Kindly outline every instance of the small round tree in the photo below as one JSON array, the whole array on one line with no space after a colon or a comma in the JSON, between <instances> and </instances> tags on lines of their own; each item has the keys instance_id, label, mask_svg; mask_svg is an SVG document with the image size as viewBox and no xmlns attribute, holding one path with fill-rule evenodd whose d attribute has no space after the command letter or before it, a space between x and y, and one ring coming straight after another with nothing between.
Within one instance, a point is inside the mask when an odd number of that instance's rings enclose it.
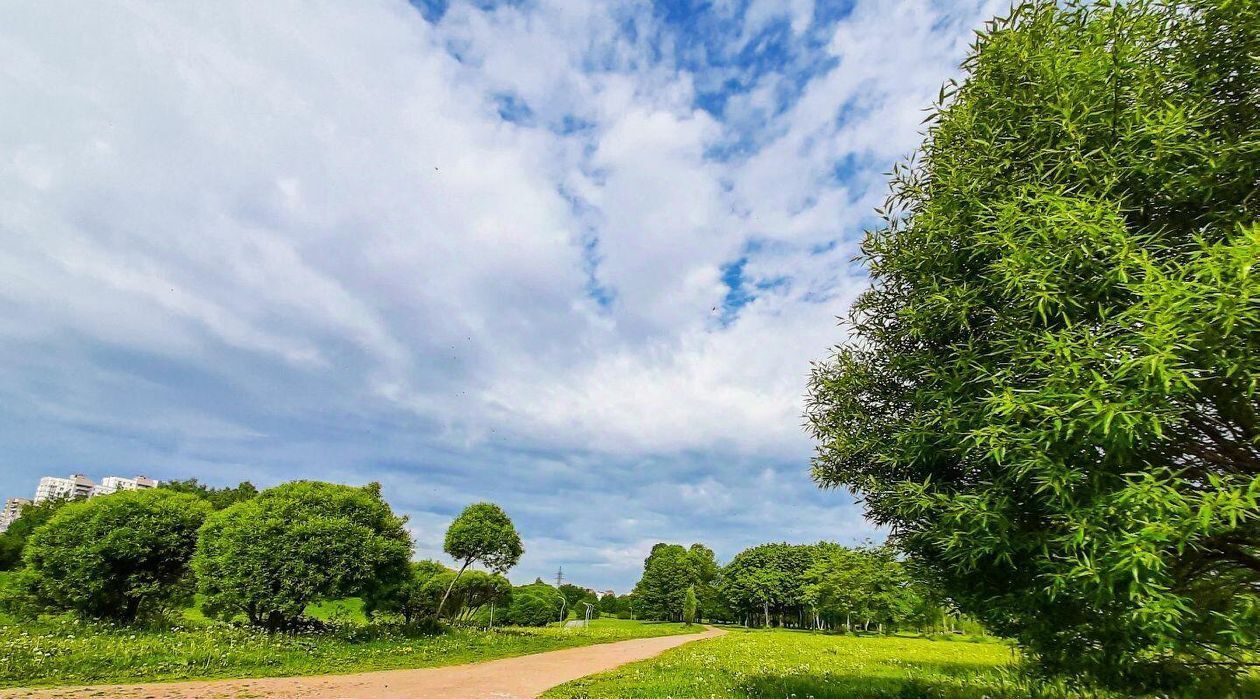
<instances>
[{"instance_id":1,"label":"small round tree","mask_svg":"<svg viewBox=\"0 0 1260 699\"><path fill-rule=\"evenodd\" d=\"M493 572L502 574L518 562L523 552L521 540L511 520L501 508L491 503L482 502L468 506L452 523L445 534L444 551L461 564L438 606L437 612L440 613L455 584L464 571L474 562L479 562Z\"/></svg>"},{"instance_id":2,"label":"small round tree","mask_svg":"<svg viewBox=\"0 0 1260 699\"><path fill-rule=\"evenodd\" d=\"M157 489L125 492L62 505L43 526L33 532L26 544L23 556L25 567L19 583L21 597L36 610L75 612L83 616L129 623L141 617L157 616L192 597L189 563L195 548L198 531L211 507L194 496Z\"/></svg>"},{"instance_id":3,"label":"small round tree","mask_svg":"<svg viewBox=\"0 0 1260 699\"><path fill-rule=\"evenodd\" d=\"M399 582L407 575L412 543L403 522L380 497L379 486L355 487L310 481L296 481L267 490L255 497L212 514L203 526L193 563L205 601L202 609L210 616L227 619L243 613L251 623L273 631L291 629L309 604L325 599L368 594L375 589Z\"/></svg>"}]
</instances>

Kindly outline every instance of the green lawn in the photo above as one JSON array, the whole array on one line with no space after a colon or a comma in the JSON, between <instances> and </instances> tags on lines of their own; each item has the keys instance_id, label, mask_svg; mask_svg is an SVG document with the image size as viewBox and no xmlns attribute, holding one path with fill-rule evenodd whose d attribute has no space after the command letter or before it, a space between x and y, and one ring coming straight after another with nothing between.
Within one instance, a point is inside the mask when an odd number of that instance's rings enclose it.
<instances>
[{"instance_id":1,"label":"green lawn","mask_svg":"<svg viewBox=\"0 0 1260 699\"><path fill-rule=\"evenodd\" d=\"M485 660L613 641L698 631L679 624L655 624L613 619L598 619L585 629L544 628L540 629L508 628L488 632L459 629L435 636L405 634L396 627L341 624L332 632L300 635L268 634L250 629L204 621L190 621L184 628L150 631L81 622L66 617L29 624L0 623L0 687L338 673L372 670L427 667ZM334 615L362 609L353 602L314 609Z\"/></svg>"},{"instance_id":2,"label":"green lawn","mask_svg":"<svg viewBox=\"0 0 1260 699\"><path fill-rule=\"evenodd\" d=\"M1029 684L1013 669L1017 656L1010 645L996 641L932 640L921 638L832 636L795 631L747 631L735 629L723 637L682 646L653 659L565 684L544 694L544 699L709 699L713 697L737 697L815 699L952 699L1101 698L1115 696L1107 693L1070 691L1059 685Z\"/></svg>"}]
</instances>

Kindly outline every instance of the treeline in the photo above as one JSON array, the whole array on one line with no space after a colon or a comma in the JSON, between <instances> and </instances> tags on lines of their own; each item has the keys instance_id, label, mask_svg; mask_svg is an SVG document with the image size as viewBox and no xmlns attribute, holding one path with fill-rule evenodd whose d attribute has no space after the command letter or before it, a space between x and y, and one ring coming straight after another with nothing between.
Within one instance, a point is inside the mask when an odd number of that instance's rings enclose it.
<instances>
[{"instance_id":1,"label":"treeline","mask_svg":"<svg viewBox=\"0 0 1260 699\"><path fill-rule=\"evenodd\" d=\"M717 565L713 552L703 545L656 544L645 561L644 572L632 595L640 618L677 621L686 619L689 595L696 599L696 618L754 626L890 632L907 629L929 632L962 630L981 632L978 624L957 614L949 600L944 598L889 546L848 548L831 542L804 545L768 543L743 550L724 566Z\"/></svg>"},{"instance_id":2,"label":"treeline","mask_svg":"<svg viewBox=\"0 0 1260 699\"><path fill-rule=\"evenodd\" d=\"M293 631L314 623L303 615L312 603L361 596L368 618L396 618L408 624L436 619L489 626L496 624L539 625L562 619L573 607L589 600L598 614L599 603L586 589L577 597L540 582L514 588L503 574L517 563L524 548L511 520L496 504L480 503L469 506L450 525L442 547L459 565L455 570L433 561L412 562L413 542L404 522L383 499L379 484L357 487L301 480L260 491L247 482L233 488L212 488L194 481L176 481L151 490L126 491L87 500L52 501L26 508L6 537L7 564L20 570L0 601L8 612L26 616L70 612L86 618L132 623L162 618L188 606L199 593L203 613L216 620L239 621L273 631Z\"/></svg>"}]
</instances>

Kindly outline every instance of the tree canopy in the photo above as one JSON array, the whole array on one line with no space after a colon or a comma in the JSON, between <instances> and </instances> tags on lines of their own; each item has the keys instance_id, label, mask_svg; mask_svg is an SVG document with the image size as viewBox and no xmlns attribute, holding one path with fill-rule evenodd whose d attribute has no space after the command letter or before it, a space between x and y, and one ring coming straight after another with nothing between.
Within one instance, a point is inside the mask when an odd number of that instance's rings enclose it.
<instances>
[{"instance_id":1,"label":"tree canopy","mask_svg":"<svg viewBox=\"0 0 1260 699\"><path fill-rule=\"evenodd\" d=\"M394 584L407 575L412 543L403 522L381 498L379 486L355 487L311 481L294 481L264 491L255 497L209 515L203 527L193 562L207 615L227 618L243 613L251 623L276 631L291 628L311 602L370 593L373 587Z\"/></svg>"},{"instance_id":2,"label":"tree canopy","mask_svg":"<svg viewBox=\"0 0 1260 699\"><path fill-rule=\"evenodd\" d=\"M232 504L254 498L258 493L257 489L250 481L244 481L233 487L214 487L201 483L195 478L184 480L172 480L164 481L158 486L161 488L196 495L206 500L216 510L224 509Z\"/></svg>"},{"instance_id":3,"label":"tree canopy","mask_svg":"<svg viewBox=\"0 0 1260 699\"><path fill-rule=\"evenodd\" d=\"M560 620L562 605L566 604L564 597L558 589L537 579L534 583L513 588L509 610L505 620L509 623L520 626L542 626Z\"/></svg>"},{"instance_id":4,"label":"tree canopy","mask_svg":"<svg viewBox=\"0 0 1260 699\"><path fill-rule=\"evenodd\" d=\"M701 544L693 544L690 549L676 544L657 543L652 549L644 564L644 573L634 589L635 605L634 612L638 618L680 621L683 617L685 597L689 588L710 586L717 574L718 568L713 552Z\"/></svg>"},{"instance_id":5,"label":"tree canopy","mask_svg":"<svg viewBox=\"0 0 1260 699\"><path fill-rule=\"evenodd\" d=\"M1019 638L1048 667L1136 683L1172 675L1179 668L1241 668L1240 648L1254 648L1260 628L1260 236L1260 131L1260 3L1215 0L1061 3L1023 2L978 35L960 83L945 85L917 157L895 169L882 227L867 234L861 249L873 283L851 309L851 341L814 369L807 417L819 445L813 471L820 484L857 489L871 514L965 608L993 628Z\"/></svg>"},{"instance_id":6,"label":"tree canopy","mask_svg":"<svg viewBox=\"0 0 1260 699\"><path fill-rule=\"evenodd\" d=\"M23 556L25 566L18 583L19 591L34 610L73 611L87 617L133 622L138 618L157 616L191 599L192 586L188 570L199 529L211 507L194 496L159 490L141 490L64 503L29 537Z\"/></svg>"},{"instance_id":7,"label":"tree canopy","mask_svg":"<svg viewBox=\"0 0 1260 699\"><path fill-rule=\"evenodd\" d=\"M521 540L510 518L499 506L486 502L472 504L466 507L447 529L444 541L444 551L461 564L446 593L438 605L439 614L456 582L472 562L479 562L495 573L504 573L518 562L523 552Z\"/></svg>"},{"instance_id":8,"label":"tree canopy","mask_svg":"<svg viewBox=\"0 0 1260 699\"><path fill-rule=\"evenodd\" d=\"M744 615L759 614L764 625L770 626L772 613L781 626L785 614L799 618L802 613L802 588L805 583L804 574L814 562L817 546L771 543L749 548L737 554L723 569L719 589L731 606Z\"/></svg>"}]
</instances>

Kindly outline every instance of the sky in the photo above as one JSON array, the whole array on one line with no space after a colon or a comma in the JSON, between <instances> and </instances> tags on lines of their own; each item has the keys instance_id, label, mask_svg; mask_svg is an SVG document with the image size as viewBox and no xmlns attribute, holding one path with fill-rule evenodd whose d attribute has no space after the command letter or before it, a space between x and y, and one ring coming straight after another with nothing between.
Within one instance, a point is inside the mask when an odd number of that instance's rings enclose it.
<instances>
[{"instance_id":1,"label":"sky","mask_svg":"<svg viewBox=\"0 0 1260 699\"><path fill-rule=\"evenodd\" d=\"M808 477L812 443L801 425L808 370L846 338L837 321L866 283L856 247L887 191L885 172L921 143L923 114L965 55L975 28L1004 8L985 0L714 0L703 2L385 0L180 3L50 0L0 6L0 496L30 496L40 475L143 475L268 486L299 477L357 484L378 480L394 510L408 516L419 558L438 558L445 526L466 504L486 499L503 505L521 532L527 553L509 576L519 583L564 572L579 585L627 591L654 542L708 543L724 562L744 547L769 541L854 543L882 538L849 492L819 490Z\"/></svg>"}]
</instances>

